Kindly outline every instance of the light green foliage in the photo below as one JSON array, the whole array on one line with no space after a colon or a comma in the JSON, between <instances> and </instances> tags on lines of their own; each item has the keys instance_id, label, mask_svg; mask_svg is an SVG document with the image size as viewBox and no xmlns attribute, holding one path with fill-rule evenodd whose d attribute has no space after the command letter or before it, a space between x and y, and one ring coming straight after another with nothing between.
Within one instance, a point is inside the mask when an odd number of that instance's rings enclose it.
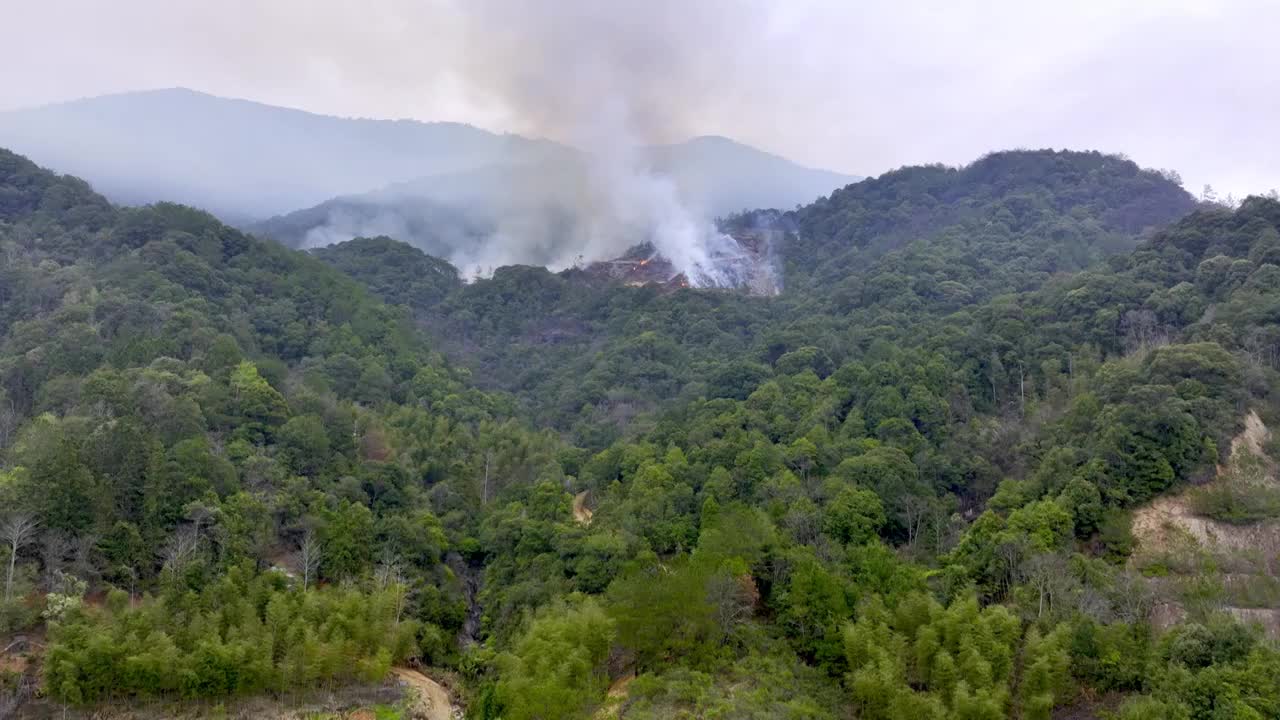
<instances>
[{"instance_id":1,"label":"light green foliage","mask_svg":"<svg viewBox=\"0 0 1280 720\"><path fill-rule=\"evenodd\" d=\"M304 474L314 474L323 468L329 460L330 441L322 420L314 415L305 415L291 418L280 428L278 440L282 452L291 466Z\"/></svg>"},{"instance_id":2,"label":"light green foliage","mask_svg":"<svg viewBox=\"0 0 1280 720\"><path fill-rule=\"evenodd\" d=\"M778 610L778 620L802 657L811 658L821 666L837 668L843 666L843 641L839 630L851 614L847 583L836 573L829 569L808 553L796 551L791 559L792 569L785 583L774 595L773 601Z\"/></svg>"},{"instance_id":3,"label":"light green foliage","mask_svg":"<svg viewBox=\"0 0 1280 720\"><path fill-rule=\"evenodd\" d=\"M240 420L237 424L239 436L252 441L261 441L276 426L284 422L287 415L287 407L284 399L259 373L254 364L243 360L232 372L230 377L231 411Z\"/></svg>"},{"instance_id":4,"label":"light green foliage","mask_svg":"<svg viewBox=\"0 0 1280 720\"><path fill-rule=\"evenodd\" d=\"M550 720L583 716L583 710L600 701L609 683L606 663L614 633L614 625L601 606L592 598L578 598L565 603L555 604L541 610L523 634L515 640L511 650L497 659L503 676L497 687L497 697L505 708L502 717L514 720Z\"/></svg>"},{"instance_id":5,"label":"light green foliage","mask_svg":"<svg viewBox=\"0 0 1280 720\"><path fill-rule=\"evenodd\" d=\"M1114 720L1187 720L1190 716L1185 708L1175 704L1166 703L1151 697L1140 696L1126 699L1114 716Z\"/></svg>"},{"instance_id":6,"label":"light green foliage","mask_svg":"<svg viewBox=\"0 0 1280 720\"><path fill-rule=\"evenodd\" d=\"M1044 552L1060 549L1070 540L1073 526L1073 519L1069 512L1056 503L1048 501L1040 501L1017 509L1009 515L1006 526L1006 533L1017 542L1027 544L1033 552Z\"/></svg>"},{"instance_id":7,"label":"light green foliage","mask_svg":"<svg viewBox=\"0 0 1280 720\"><path fill-rule=\"evenodd\" d=\"M88 587L86 582L58 571L55 574L54 589L45 596L45 608L41 616L48 622L52 624L64 621L68 615L82 606L84 594Z\"/></svg>"},{"instance_id":8,"label":"light green foliage","mask_svg":"<svg viewBox=\"0 0 1280 720\"><path fill-rule=\"evenodd\" d=\"M656 561L638 568L614 581L607 592L611 616L616 620L618 644L634 655L637 668L644 670L660 667L668 658L679 657L694 665L711 661L720 647L722 628L717 625L716 608L708 596L707 587L717 569L711 563L682 561L661 563Z\"/></svg>"},{"instance_id":9,"label":"light green foliage","mask_svg":"<svg viewBox=\"0 0 1280 720\"><path fill-rule=\"evenodd\" d=\"M664 720L688 713L696 717L730 717L751 720L835 720L842 702L836 685L786 653L785 648L767 644L711 673L675 667L656 674L645 674L635 679L628 688L627 706L623 716L628 720Z\"/></svg>"},{"instance_id":10,"label":"light green foliage","mask_svg":"<svg viewBox=\"0 0 1280 720\"><path fill-rule=\"evenodd\" d=\"M1076 535L1080 537L1089 537L1097 530L1102 520L1104 507L1097 487L1087 480L1077 476L1070 479L1056 499L1061 507L1071 514Z\"/></svg>"},{"instance_id":11,"label":"light green foliage","mask_svg":"<svg viewBox=\"0 0 1280 720\"><path fill-rule=\"evenodd\" d=\"M1004 718L1013 704L1021 706L1024 717L1045 718L1055 705L1069 695L1071 688L1065 628L1045 637L1033 628L1024 635L1021 622L1001 606L979 608L975 599L959 600L945 608L928 596L916 594L903 597L895 608L888 608L878 596L861 606L857 620L845 629L844 641L849 670L848 687L861 717L891 720L909 717L903 713L922 712L928 717ZM1017 663L1022 665L1017 687L1013 687Z\"/></svg>"},{"instance_id":12,"label":"light green foliage","mask_svg":"<svg viewBox=\"0 0 1280 720\"><path fill-rule=\"evenodd\" d=\"M131 606L122 592L110 598L105 608L70 609L52 629L45 668L47 688L62 701L81 703L122 695L199 698L310 686L323 679L380 680L392 665L414 655L417 623L400 619L404 589L399 587L367 594L354 589L301 590L288 588L281 575L258 575L235 569L198 595L177 591Z\"/></svg>"}]
</instances>

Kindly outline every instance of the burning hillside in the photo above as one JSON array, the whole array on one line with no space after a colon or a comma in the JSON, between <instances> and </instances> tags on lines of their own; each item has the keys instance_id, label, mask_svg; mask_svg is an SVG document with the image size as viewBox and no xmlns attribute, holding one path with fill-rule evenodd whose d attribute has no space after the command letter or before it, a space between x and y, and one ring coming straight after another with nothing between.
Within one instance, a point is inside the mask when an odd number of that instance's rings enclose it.
<instances>
[{"instance_id":1,"label":"burning hillside","mask_svg":"<svg viewBox=\"0 0 1280 720\"><path fill-rule=\"evenodd\" d=\"M769 228L753 228L720 233L708 250L705 261L698 263L687 271L682 271L650 243L635 246L620 258L590 263L583 270L592 280L617 282L632 286L653 285L668 289L692 287L736 289L755 295L777 295L781 290L781 280L775 251L785 234L780 230Z\"/></svg>"}]
</instances>

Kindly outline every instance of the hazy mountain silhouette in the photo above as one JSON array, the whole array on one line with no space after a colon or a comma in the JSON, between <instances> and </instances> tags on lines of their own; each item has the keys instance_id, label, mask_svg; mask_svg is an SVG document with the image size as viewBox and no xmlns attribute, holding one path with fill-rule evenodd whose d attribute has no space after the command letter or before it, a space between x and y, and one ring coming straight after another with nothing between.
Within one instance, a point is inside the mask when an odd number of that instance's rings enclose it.
<instances>
[{"instance_id":1,"label":"hazy mountain silhouette","mask_svg":"<svg viewBox=\"0 0 1280 720\"><path fill-rule=\"evenodd\" d=\"M171 199L205 208L242 224L312 206L340 196L360 194L417 179L430 178L422 187L448 186L463 172L480 196L493 197L495 188L476 186L486 178L502 176L506 165L563 165L576 151L552 142L490 132L464 124L334 117L176 88L102 96L0 114L0 144L55 170L83 177L114 201L135 204ZM789 207L826 193L856 178L820 170L812 170L724 138L699 138L683 143L651 149L655 169L670 172L695 203L714 214L756 205Z\"/></svg>"},{"instance_id":2,"label":"hazy mountain silhouette","mask_svg":"<svg viewBox=\"0 0 1280 720\"><path fill-rule=\"evenodd\" d=\"M111 199L124 204L174 200L206 208L233 220L262 218L317 203L337 195L361 192L399 181L506 161L551 144L511 135L499 135L463 124L331 117L243 100L222 98L185 89L168 89L104 96L0 114L0 143L56 170L83 177Z\"/></svg>"}]
</instances>

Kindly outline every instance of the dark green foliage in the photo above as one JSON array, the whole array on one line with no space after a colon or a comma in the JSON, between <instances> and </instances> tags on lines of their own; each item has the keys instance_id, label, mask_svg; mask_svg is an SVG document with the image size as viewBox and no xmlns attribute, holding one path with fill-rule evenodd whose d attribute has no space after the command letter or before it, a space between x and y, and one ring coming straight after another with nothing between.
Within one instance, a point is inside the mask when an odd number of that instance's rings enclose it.
<instances>
[{"instance_id":1,"label":"dark green foliage","mask_svg":"<svg viewBox=\"0 0 1280 720\"><path fill-rule=\"evenodd\" d=\"M406 305L417 311L426 310L442 300L461 286L458 271L446 262L425 254L411 246L384 236L373 238L357 238L337 245L312 250L311 254L346 274L359 278L369 290L390 304Z\"/></svg>"},{"instance_id":2,"label":"dark green foliage","mask_svg":"<svg viewBox=\"0 0 1280 720\"><path fill-rule=\"evenodd\" d=\"M1131 161L1099 153L1017 151L994 153L960 169L935 166L905 168L842 189L792 214L801 241L789 248L788 282L835 282L872 252L900 248L911 242L943 236L960 243L992 243L991 248L1027 252L1023 238L1043 237L1054 241L1027 254L1023 263L1007 263L1012 254L979 257L951 270L966 274L947 281L971 286L984 264L1005 266L996 272L1080 270L1099 256L1132 248L1132 237L1145 228L1163 225L1190 211L1195 203L1185 191L1153 171L1144 171ZM867 290L883 294L890 286L882 282ZM905 285L908 277L919 287L917 276L903 275L896 279Z\"/></svg>"}]
</instances>

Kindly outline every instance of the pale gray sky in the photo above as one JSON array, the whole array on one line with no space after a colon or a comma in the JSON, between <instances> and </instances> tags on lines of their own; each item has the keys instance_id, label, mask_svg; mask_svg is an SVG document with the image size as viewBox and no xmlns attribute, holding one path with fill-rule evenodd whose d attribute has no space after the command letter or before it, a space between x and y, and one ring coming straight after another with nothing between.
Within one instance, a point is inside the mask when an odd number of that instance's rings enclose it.
<instances>
[{"instance_id":1,"label":"pale gray sky","mask_svg":"<svg viewBox=\"0 0 1280 720\"><path fill-rule=\"evenodd\" d=\"M811 165L872 175L907 163L965 163L990 150L1017 147L1063 147L1123 152L1145 166L1177 169L1194 193L1205 183L1239 194L1280 187L1280 61L1276 48L1280 1L1272 0L952 0L948 2L769 0L368 0L0 0L0 41L8 60L0 65L0 110L113 92L175 86L337 115L465 121L486 127L577 142L588 115L625 106L638 141L667 141L700 134L723 134Z\"/></svg>"}]
</instances>

